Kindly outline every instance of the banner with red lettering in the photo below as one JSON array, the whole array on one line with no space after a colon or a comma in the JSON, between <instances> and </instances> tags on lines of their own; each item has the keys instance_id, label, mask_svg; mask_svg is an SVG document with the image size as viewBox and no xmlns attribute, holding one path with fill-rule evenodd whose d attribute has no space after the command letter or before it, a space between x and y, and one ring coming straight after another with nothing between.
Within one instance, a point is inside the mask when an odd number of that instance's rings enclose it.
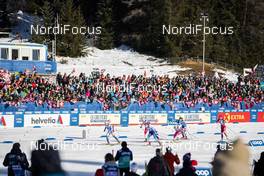
<instances>
[{"instance_id":1,"label":"banner with red lettering","mask_svg":"<svg viewBox=\"0 0 264 176\"><path fill-rule=\"evenodd\" d=\"M219 112L218 115L218 120L219 118L223 118L225 119L227 123L240 122L250 122L250 112Z\"/></svg>"},{"instance_id":2,"label":"banner with red lettering","mask_svg":"<svg viewBox=\"0 0 264 176\"><path fill-rule=\"evenodd\" d=\"M257 122L264 122L264 112L258 112L257 115Z\"/></svg>"}]
</instances>

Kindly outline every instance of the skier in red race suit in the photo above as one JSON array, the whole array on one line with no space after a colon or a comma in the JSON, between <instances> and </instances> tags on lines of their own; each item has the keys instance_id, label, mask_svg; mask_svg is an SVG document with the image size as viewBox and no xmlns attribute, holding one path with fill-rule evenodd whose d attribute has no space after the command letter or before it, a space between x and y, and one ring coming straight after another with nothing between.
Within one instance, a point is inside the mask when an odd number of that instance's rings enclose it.
<instances>
[{"instance_id":1,"label":"skier in red race suit","mask_svg":"<svg viewBox=\"0 0 264 176\"><path fill-rule=\"evenodd\" d=\"M150 126L150 122L146 120L142 121L142 123L140 127L141 129L144 125L144 140L146 143L147 139L147 136L148 130Z\"/></svg>"},{"instance_id":2,"label":"skier in red race suit","mask_svg":"<svg viewBox=\"0 0 264 176\"><path fill-rule=\"evenodd\" d=\"M226 121L223 116L219 116L218 120L216 121L220 124L221 132L221 140L222 142L225 135L226 139L228 139L228 137L226 131Z\"/></svg>"}]
</instances>

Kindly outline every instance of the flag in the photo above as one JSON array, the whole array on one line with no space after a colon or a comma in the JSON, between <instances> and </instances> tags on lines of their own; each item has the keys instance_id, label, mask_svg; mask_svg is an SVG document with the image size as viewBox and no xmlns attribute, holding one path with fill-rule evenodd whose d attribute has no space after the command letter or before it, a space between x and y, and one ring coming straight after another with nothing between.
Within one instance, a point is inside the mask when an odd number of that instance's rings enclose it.
<instances>
[{"instance_id":1,"label":"flag","mask_svg":"<svg viewBox=\"0 0 264 176\"><path fill-rule=\"evenodd\" d=\"M250 75L252 73L252 69L250 68L244 68L243 71L243 75L244 77Z\"/></svg>"}]
</instances>

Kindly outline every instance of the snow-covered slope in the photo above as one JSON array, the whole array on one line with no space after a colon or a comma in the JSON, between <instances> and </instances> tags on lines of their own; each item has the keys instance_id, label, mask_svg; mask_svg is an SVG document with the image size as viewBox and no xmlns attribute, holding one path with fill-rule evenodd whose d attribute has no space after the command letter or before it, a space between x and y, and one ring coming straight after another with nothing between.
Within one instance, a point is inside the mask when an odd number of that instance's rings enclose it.
<instances>
[{"instance_id":1,"label":"snow-covered slope","mask_svg":"<svg viewBox=\"0 0 264 176\"><path fill-rule=\"evenodd\" d=\"M60 62L63 60L67 60L67 64L58 63L58 72L63 72L70 73L74 68L77 73L83 72L89 75L94 68L98 68L100 70L105 70L105 73L109 73L116 76L136 74L136 75L143 74L146 72L148 76L152 73L158 75L163 75L167 74L171 76L175 75L179 71L187 70L190 68L183 68L177 65L171 65L165 60L137 53L125 46L122 46L116 49L106 50L101 50L93 47L91 48L87 48L88 55L85 57L76 58L72 58L58 57L56 61Z\"/></svg>"}]
</instances>

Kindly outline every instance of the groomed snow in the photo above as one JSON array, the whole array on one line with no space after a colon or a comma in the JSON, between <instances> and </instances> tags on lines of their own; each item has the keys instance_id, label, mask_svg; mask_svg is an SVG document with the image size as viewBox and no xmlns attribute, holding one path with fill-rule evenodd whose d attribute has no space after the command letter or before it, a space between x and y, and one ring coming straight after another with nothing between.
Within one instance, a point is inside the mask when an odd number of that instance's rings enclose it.
<instances>
[{"instance_id":1,"label":"groomed snow","mask_svg":"<svg viewBox=\"0 0 264 176\"><path fill-rule=\"evenodd\" d=\"M62 146L66 147L60 152L63 164L63 168L68 172L70 176L93 176L96 169L100 168L104 160L104 155L109 152L112 153L113 149L115 153L120 147L120 145L112 145L114 146L105 145L105 139L100 137L103 133L103 127L45 127L41 128L26 128L0 129L1 142L5 140L10 140L20 142L22 149L27 155L30 161L30 149L37 139L51 137L57 138L52 141L46 141L51 144L60 142L67 137L73 137L73 141L65 142L68 143ZM220 137L219 135L214 135L215 132L219 132L219 124L196 125L194 124L188 126L188 133L190 140L188 140L176 143L170 143L171 139L168 135L173 133L173 126L154 126L158 131L165 146L170 145L173 149L173 153L177 152L181 160L184 153L188 152L192 152L192 159L198 160L198 167L204 166L206 167L210 167L209 163L212 159L214 155L216 143ZM153 157L158 144L153 142L151 146L147 146L143 141L143 130L138 126L132 126L128 127L116 127L118 137L119 136L126 136L128 137L120 140L126 140L128 143L128 147L134 152L134 161L138 163L140 168L138 173L143 173L144 165L146 161ZM253 139L263 139L263 134L257 134L257 132L263 131L263 127L264 123L241 123L239 124L227 124L228 131L230 139L234 139L240 136L246 144ZM251 155L250 163L254 159L258 159L261 151L263 151L264 147L249 147ZM6 144L0 143L0 160L3 161L5 154L10 151L12 144ZM88 139L81 139L83 129L88 132ZM6 172L6 168L0 165L0 170ZM238 133L243 130L248 132L244 134ZM200 131L206 132L204 134L195 134ZM112 138L111 143L116 143Z\"/></svg>"}]
</instances>

